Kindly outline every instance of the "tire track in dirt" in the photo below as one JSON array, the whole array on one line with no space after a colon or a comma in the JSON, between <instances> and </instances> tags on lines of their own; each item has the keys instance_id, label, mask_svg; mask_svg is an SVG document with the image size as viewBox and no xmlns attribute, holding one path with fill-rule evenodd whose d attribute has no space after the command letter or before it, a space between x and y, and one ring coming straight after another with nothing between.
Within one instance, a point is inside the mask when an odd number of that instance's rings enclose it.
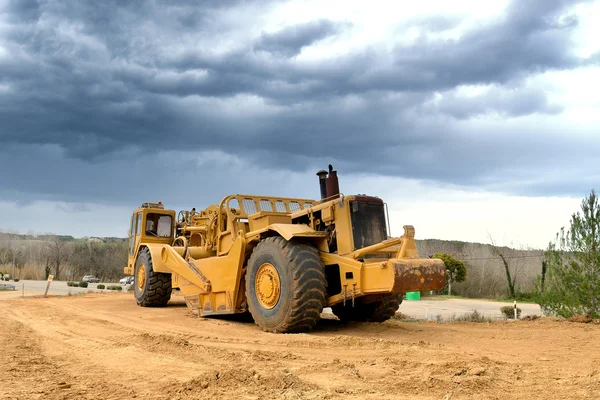
<instances>
[{"instance_id":1,"label":"tire track in dirt","mask_svg":"<svg viewBox=\"0 0 600 400\"><path fill-rule=\"evenodd\" d=\"M176 298L173 306L156 309L139 308L128 294L98 295L0 301L0 312L7 323L0 325L0 354L9 356L6 367L12 369L8 379L12 398L110 398L185 399L189 398L382 399L408 398L421 399L441 399L450 394L454 398L518 399L532 394L548 399L571 398L598 398L600 387L600 342L600 327L546 320L530 322L474 324L411 323L393 320L382 324L344 324L332 319L322 320L311 334L276 335L260 331L251 323L228 319L194 319ZM26 374L34 374L44 379L29 383ZM71 387L58 387L63 381Z\"/></svg>"}]
</instances>

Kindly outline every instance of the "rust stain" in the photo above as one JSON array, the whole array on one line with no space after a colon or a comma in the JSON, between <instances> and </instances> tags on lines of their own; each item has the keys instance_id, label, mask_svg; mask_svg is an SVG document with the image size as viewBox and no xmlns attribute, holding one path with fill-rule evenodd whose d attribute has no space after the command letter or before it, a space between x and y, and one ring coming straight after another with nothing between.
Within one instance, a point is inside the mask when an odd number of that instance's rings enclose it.
<instances>
[{"instance_id":1,"label":"rust stain","mask_svg":"<svg viewBox=\"0 0 600 400\"><path fill-rule=\"evenodd\" d=\"M435 259L395 259L390 261L395 270L395 283L392 291L395 293L402 293L414 291L441 290L445 287L446 277L445 265L441 260Z\"/></svg>"}]
</instances>

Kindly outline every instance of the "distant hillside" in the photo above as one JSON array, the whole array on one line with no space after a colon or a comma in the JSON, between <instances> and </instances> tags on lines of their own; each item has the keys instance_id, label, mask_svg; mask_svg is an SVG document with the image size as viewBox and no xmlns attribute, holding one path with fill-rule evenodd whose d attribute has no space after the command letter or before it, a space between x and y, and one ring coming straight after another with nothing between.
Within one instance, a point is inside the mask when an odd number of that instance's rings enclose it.
<instances>
[{"instance_id":1,"label":"distant hillside","mask_svg":"<svg viewBox=\"0 0 600 400\"><path fill-rule=\"evenodd\" d=\"M31 276L43 279L45 266L49 266L55 274L56 266L50 261L60 245L55 242L63 243L68 254L60 271L72 270L80 274L94 273L115 279L122 274L122 266L126 263L127 239L114 237L100 238L74 238L73 236L41 234L18 234L7 232L0 232L0 269L8 269L14 260L18 265L35 265L35 271L30 267ZM494 254L492 245L485 244L431 239L415 241L421 257L429 257L438 252L448 253L465 262L468 270L466 282L453 285L453 289L463 296L472 297L499 297L507 295L507 285L504 267L499 256ZM542 250L519 250L506 247L497 247L508 262L518 290L524 292L532 292L535 281L541 272L541 264L544 256ZM54 252L51 250L54 243Z\"/></svg>"},{"instance_id":2,"label":"distant hillside","mask_svg":"<svg viewBox=\"0 0 600 400\"><path fill-rule=\"evenodd\" d=\"M467 267L467 279L464 283L453 285L453 289L465 297L500 297L507 294L507 281L504 266L499 256L493 253L493 245L455 241L449 241L433 239L415 241L421 257L428 257L438 252L447 253L464 262ZM525 292L532 292L537 277L541 274L542 262L545 253L541 250L519 250L506 247L496 247L509 263L509 269L515 281L516 289Z\"/></svg>"},{"instance_id":3,"label":"distant hillside","mask_svg":"<svg viewBox=\"0 0 600 400\"><path fill-rule=\"evenodd\" d=\"M110 237L88 237L78 238L68 235L40 234L22 234L0 231L0 241L53 241L55 238L63 242L88 241L100 241L104 243L108 243L126 241L126 238Z\"/></svg>"}]
</instances>

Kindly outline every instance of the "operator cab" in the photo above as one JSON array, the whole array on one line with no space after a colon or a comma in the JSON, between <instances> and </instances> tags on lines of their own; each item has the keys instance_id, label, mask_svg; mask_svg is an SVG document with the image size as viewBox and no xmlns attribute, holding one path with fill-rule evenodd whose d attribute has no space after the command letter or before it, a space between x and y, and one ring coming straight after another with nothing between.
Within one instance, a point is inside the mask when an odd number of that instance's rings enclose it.
<instances>
[{"instance_id":1,"label":"operator cab","mask_svg":"<svg viewBox=\"0 0 600 400\"><path fill-rule=\"evenodd\" d=\"M384 203L380 198L362 195L355 195L349 202L349 207L353 238L353 250L360 249L371 245L376 244L388 239L388 234L386 224L386 217L384 207Z\"/></svg>"},{"instance_id":2,"label":"operator cab","mask_svg":"<svg viewBox=\"0 0 600 400\"><path fill-rule=\"evenodd\" d=\"M175 212L171 210L165 210L161 201L157 203L145 202L137 209L133 213L131 220L129 232L129 242L128 265L125 269L125 273L132 274L134 265L139 249L141 243L157 243L172 244L174 233L174 228Z\"/></svg>"}]
</instances>

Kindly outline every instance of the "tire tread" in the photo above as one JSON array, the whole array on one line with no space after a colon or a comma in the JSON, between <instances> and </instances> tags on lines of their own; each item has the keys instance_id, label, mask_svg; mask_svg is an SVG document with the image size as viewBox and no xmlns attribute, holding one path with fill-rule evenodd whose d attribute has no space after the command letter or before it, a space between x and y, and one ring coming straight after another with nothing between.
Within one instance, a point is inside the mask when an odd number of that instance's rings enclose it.
<instances>
[{"instance_id":1,"label":"tire tread","mask_svg":"<svg viewBox=\"0 0 600 400\"><path fill-rule=\"evenodd\" d=\"M146 248L140 252L145 252L148 262L148 269L149 273L147 277L148 281L147 288L148 288L141 301L137 301L138 305L145 307L164 307L170 299L172 290L171 279L170 274L154 272L153 269L151 256L149 250Z\"/></svg>"},{"instance_id":2,"label":"tire tread","mask_svg":"<svg viewBox=\"0 0 600 400\"><path fill-rule=\"evenodd\" d=\"M310 331L320 319L320 315L326 303L326 279L322 262L318 254L317 249L307 244L290 241L278 236L273 236L265 239L257 245L249 259L248 265L252 265L255 259L256 251L267 243L271 243L278 247L283 255L287 260L292 273L293 285L291 308L283 323L274 329L265 328L261 323L260 311L253 308L253 303L249 301L249 309L257 325L264 330L279 333L296 333ZM250 285L255 284L246 279L246 293L250 293Z\"/></svg>"}]
</instances>

